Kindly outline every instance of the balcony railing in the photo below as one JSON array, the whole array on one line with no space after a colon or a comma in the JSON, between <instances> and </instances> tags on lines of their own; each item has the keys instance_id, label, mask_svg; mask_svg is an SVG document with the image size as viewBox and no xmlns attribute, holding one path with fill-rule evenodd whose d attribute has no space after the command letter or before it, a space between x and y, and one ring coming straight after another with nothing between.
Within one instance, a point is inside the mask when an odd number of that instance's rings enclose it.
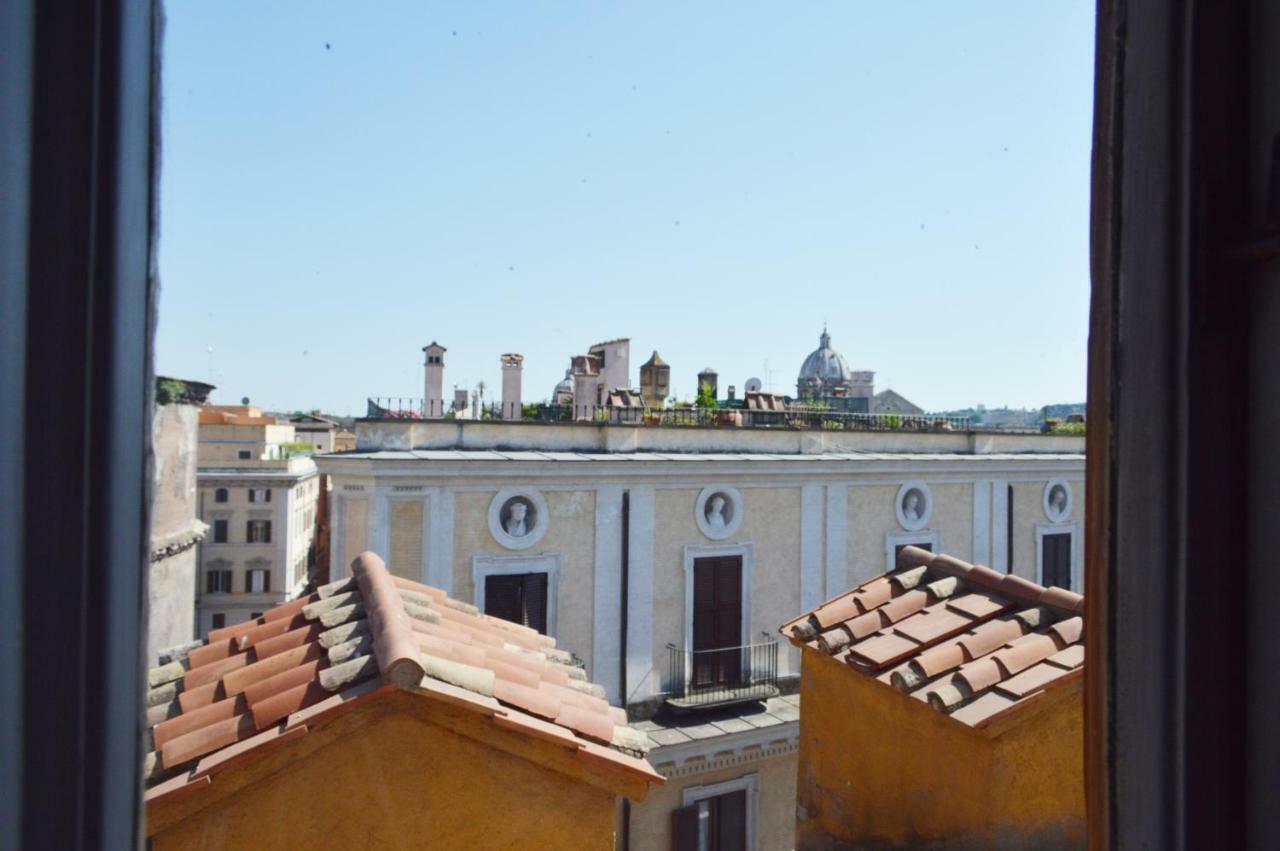
<instances>
[{"instance_id":1,"label":"balcony railing","mask_svg":"<svg viewBox=\"0 0 1280 851\"><path fill-rule=\"evenodd\" d=\"M922 415L848 413L801 407L777 411L751 410L739 408L696 408L692 407L656 408L601 406L593 409L564 405L539 404L523 405L517 416L508 416L501 404L485 404L478 407L478 418L470 405L462 412L442 410L440 402L404 397L373 397L368 399L366 419L416 421L460 418L487 421L514 421L540 423L591 423L607 425L805 430L876 432L906 431L919 432L954 432L970 430L970 418Z\"/></svg>"},{"instance_id":2,"label":"balcony railing","mask_svg":"<svg viewBox=\"0 0 1280 851\"><path fill-rule=\"evenodd\" d=\"M686 651L671 644L667 645L669 657L666 683L667 703L677 709L709 708L742 702L764 700L778 695L778 642L771 642L710 650Z\"/></svg>"}]
</instances>

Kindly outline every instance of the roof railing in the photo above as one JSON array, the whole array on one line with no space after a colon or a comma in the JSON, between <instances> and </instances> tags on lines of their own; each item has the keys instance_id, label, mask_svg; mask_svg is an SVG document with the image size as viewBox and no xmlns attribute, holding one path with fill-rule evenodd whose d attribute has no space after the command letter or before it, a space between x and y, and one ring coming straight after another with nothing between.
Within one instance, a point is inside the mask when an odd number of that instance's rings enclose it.
<instances>
[{"instance_id":1,"label":"roof railing","mask_svg":"<svg viewBox=\"0 0 1280 851\"><path fill-rule=\"evenodd\" d=\"M539 404L524 404L514 417L499 403L474 404L457 411L447 408L440 401L406 397L372 397L367 400L366 420L405 420L410 421L457 420L644 426L813 430L873 432L944 432L967 431L971 428L969 417L883 413L851 413L798 405L782 410L756 410L744 408L706 408L679 406L665 408Z\"/></svg>"}]
</instances>

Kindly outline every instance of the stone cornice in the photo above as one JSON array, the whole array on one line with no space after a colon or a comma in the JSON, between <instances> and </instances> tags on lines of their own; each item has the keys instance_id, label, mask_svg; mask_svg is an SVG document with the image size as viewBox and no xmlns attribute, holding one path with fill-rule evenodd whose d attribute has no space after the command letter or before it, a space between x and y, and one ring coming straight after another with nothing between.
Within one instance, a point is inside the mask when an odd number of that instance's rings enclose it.
<instances>
[{"instance_id":1,"label":"stone cornice","mask_svg":"<svg viewBox=\"0 0 1280 851\"><path fill-rule=\"evenodd\" d=\"M676 745L657 747L648 752L648 760L657 772L669 779L699 774L796 752L799 741L799 721L790 722L744 732L699 739Z\"/></svg>"}]
</instances>

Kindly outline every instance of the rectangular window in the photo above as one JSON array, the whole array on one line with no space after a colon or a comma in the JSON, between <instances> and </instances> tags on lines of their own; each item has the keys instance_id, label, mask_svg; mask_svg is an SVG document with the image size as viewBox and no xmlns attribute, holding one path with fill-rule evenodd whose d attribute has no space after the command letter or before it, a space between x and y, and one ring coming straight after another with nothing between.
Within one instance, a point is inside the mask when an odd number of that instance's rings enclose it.
<instances>
[{"instance_id":1,"label":"rectangular window","mask_svg":"<svg viewBox=\"0 0 1280 851\"><path fill-rule=\"evenodd\" d=\"M1073 591L1071 584L1071 533L1066 533L1044 534L1042 541L1042 584L1047 587L1055 586Z\"/></svg>"},{"instance_id":2,"label":"rectangular window","mask_svg":"<svg viewBox=\"0 0 1280 851\"><path fill-rule=\"evenodd\" d=\"M214 543L224 543L228 542L228 521L224 519L219 519L214 521Z\"/></svg>"},{"instance_id":3,"label":"rectangular window","mask_svg":"<svg viewBox=\"0 0 1280 851\"><path fill-rule=\"evenodd\" d=\"M494 575L485 577L485 613L531 627L544 635L547 627L547 600L548 578L545 572L511 575Z\"/></svg>"},{"instance_id":4,"label":"rectangular window","mask_svg":"<svg viewBox=\"0 0 1280 851\"><path fill-rule=\"evenodd\" d=\"M213 569L206 571L206 593L230 593L232 590L231 586L232 574L232 570Z\"/></svg>"},{"instance_id":5,"label":"rectangular window","mask_svg":"<svg viewBox=\"0 0 1280 851\"><path fill-rule=\"evenodd\" d=\"M249 502L254 503L271 502L271 489L249 488Z\"/></svg>"},{"instance_id":6,"label":"rectangular window","mask_svg":"<svg viewBox=\"0 0 1280 851\"><path fill-rule=\"evenodd\" d=\"M246 527L246 541L250 543L271 543L271 520L248 520Z\"/></svg>"},{"instance_id":7,"label":"rectangular window","mask_svg":"<svg viewBox=\"0 0 1280 851\"><path fill-rule=\"evenodd\" d=\"M731 687L739 682L742 672L741 644L742 612L742 556L697 558L694 563L694 584L691 686Z\"/></svg>"},{"instance_id":8,"label":"rectangular window","mask_svg":"<svg viewBox=\"0 0 1280 851\"><path fill-rule=\"evenodd\" d=\"M673 811L672 831L674 851L745 851L747 839L747 791L743 788L724 794L702 799Z\"/></svg>"},{"instance_id":9,"label":"rectangular window","mask_svg":"<svg viewBox=\"0 0 1280 851\"><path fill-rule=\"evenodd\" d=\"M211 629L220 629L226 627L226 615L223 613L213 613L211 616Z\"/></svg>"},{"instance_id":10,"label":"rectangular window","mask_svg":"<svg viewBox=\"0 0 1280 851\"><path fill-rule=\"evenodd\" d=\"M251 569L246 572L245 589L246 593L268 593L270 590L270 571L266 569Z\"/></svg>"},{"instance_id":11,"label":"rectangular window","mask_svg":"<svg viewBox=\"0 0 1280 851\"><path fill-rule=\"evenodd\" d=\"M239 450L238 454L238 458L242 460L251 460L251 450Z\"/></svg>"}]
</instances>

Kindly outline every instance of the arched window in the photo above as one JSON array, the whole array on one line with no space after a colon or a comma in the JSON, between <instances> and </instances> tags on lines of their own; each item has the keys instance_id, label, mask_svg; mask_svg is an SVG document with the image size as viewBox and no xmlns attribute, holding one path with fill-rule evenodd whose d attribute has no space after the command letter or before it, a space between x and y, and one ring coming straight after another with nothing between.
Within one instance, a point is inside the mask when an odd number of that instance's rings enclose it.
<instances>
[{"instance_id":1,"label":"arched window","mask_svg":"<svg viewBox=\"0 0 1280 851\"><path fill-rule=\"evenodd\" d=\"M228 502L228 490L225 488L217 488L215 491L215 502L220 503L224 503Z\"/></svg>"}]
</instances>

